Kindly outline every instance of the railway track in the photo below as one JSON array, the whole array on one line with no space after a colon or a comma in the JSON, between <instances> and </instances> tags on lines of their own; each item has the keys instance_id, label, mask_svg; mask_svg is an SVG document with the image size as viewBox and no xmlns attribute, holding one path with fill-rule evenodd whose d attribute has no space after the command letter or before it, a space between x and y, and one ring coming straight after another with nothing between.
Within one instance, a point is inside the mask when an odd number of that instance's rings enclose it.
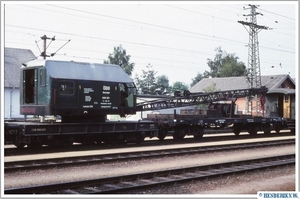
<instances>
[{"instance_id":1,"label":"railway track","mask_svg":"<svg viewBox=\"0 0 300 199\"><path fill-rule=\"evenodd\" d=\"M78 151L106 149L118 148L135 147L152 146L159 145L163 142L164 145L164 146L178 144L178 142L174 141L171 137L171 139L166 138L164 141L160 141L156 139L147 140L140 144L131 144L111 145L107 145L103 144L99 145L75 145L65 148L52 148L48 147L32 148L25 147L24 149L20 150L12 146L10 147L6 146L4 152L5 157L10 156L30 154L39 154L52 152L55 153L55 152ZM226 141L231 140L236 140L253 139L253 137L246 133L241 135L237 136L232 133L228 133L221 132L225 135L213 136L218 133L211 131L210 134L205 134L200 142ZM279 137L291 136L289 132L284 132L280 133L272 133L268 135L263 134L259 134L254 137L256 138ZM191 135L191 138L187 137L182 143L199 143L199 140L195 140Z\"/></svg>"},{"instance_id":2,"label":"railway track","mask_svg":"<svg viewBox=\"0 0 300 199\"><path fill-rule=\"evenodd\" d=\"M130 175L125 175L113 177L102 178L72 182L35 186L10 189L4 189L4 194L97 194L120 193L125 193L129 191L143 189L160 185L168 185L177 183L188 182L193 180L197 180L229 175L277 167L288 165L295 165L295 154L286 154L288 155L276 156L272 156L263 158L243 160L238 161L221 163L201 166L197 166L175 169L161 170L152 172L138 173Z\"/></svg>"},{"instance_id":3,"label":"railway track","mask_svg":"<svg viewBox=\"0 0 300 199\"><path fill-rule=\"evenodd\" d=\"M48 168L74 166L92 164L113 162L134 160L138 159L155 158L170 156L180 155L205 153L209 152L226 151L243 149L263 147L268 147L295 144L295 139L287 139L289 140L271 141L267 141L252 143L237 144L219 145L202 147L190 147L178 149L151 150L139 152L129 152L110 154L93 155L85 156L68 157L58 158L18 161L4 162L4 170L7 174L9 172L22 171L26 171L36 169L44 169Z\"/></svg>"}]
</instances>

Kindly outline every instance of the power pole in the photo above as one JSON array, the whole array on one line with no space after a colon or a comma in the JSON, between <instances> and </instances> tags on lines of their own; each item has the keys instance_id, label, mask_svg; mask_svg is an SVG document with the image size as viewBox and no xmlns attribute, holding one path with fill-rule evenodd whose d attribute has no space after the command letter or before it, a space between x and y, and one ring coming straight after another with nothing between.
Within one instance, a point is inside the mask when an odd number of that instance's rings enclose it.
<instances>
[{"instance_id":1,"label":"power pole","mask_svg":"<svg viewBox=\"0 0 300 199\"><path fill-rule=\"evenodd\" d=\"M50 54L51 55L47 55L46 51L49 46L51 43L51 42L56 40L55 37L55 36L51 38L50 38L45 35L41 37L40 37L43 41L43 52L39 51L41 52L41 56L45 59L47 58L45 57L50 57L50 56L52 57L62 48L69 42L72 40L69 40L61 47L55 52ZM48 45L47 47L47 40L51 40L51 41ZM39 50L41 49L39 47L36 40L36 44Z\"/></svg>"},{"instance_id":2,"label":"power pole","mask_svg":"<svg viewBox=\"0 0 300 199\"><path fill-rule=\"evenodd\" d=\"M249 26L249 30L246 28L249 34L248 55L248 67L247 78L249 82L250 86L250 88L259 88L262 86L261 83L260 61L259 57L259 53L258 32L259 32L263 29L269 29L269 28L265 26L257 25L257 22L256 15L263 15L260 13L256 12L256 10L257 6L249 4L249 8L244 8L244 10L249 9L251 9L250 14L244 16L250 17L250 22L240 21L237 22L240 23L245 26ZM246 112L252 114L252 98L250 95L247 99L246 108ZM255 105L256 114L258 114L258 107L260 107L260 101L256 94L255 99Z\"/></svg>"},{"instance_id":3,"label":"power pole","mask_svg":"<svg viewBox=\"0 0 300 199\"><path fill-rule=\"evenodd\" d=\"M55 35L53 38L49 38L45 35L40 38L43 40L43 52L41 52L41 56L45 59L47 59L45 58L50 56L46 54L47 47L46 43L47 44L46 40L49 39L51 39L51 41L48 46L49 46L52 41L55 41Z\"/></svg>"}]
</instances>

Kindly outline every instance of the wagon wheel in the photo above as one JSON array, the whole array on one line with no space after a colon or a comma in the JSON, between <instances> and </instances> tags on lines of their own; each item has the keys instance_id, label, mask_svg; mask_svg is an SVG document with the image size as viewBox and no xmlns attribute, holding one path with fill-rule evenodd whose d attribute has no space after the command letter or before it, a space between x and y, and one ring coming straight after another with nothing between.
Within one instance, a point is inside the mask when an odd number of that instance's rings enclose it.
<instances>
[{"instance_id":1,"label":"wagon wheel","mask_svg":"<svg viewBox=\"0 0 300 199\"><path fill-rule=\"evenodd\" d=\"M14 143L15 146L19 149L23 149L25 146L25 144L23 143Z\"/></svg>"},{"instance_id":2,"label":"wagon wheel","mask_svg":"<svg viewBox=\"0 0 300 199\"><path fill-rule=\"evenodd\" d=\"M204 132L204 130L201 126L200 129L197 131L196 127L194 130L195 130L194 135L193 135L196 140L201 140L203 138Z\"/></svg>"},{"instance_id":3,"label":"wagon wheel","mask_svg":"<svg viewBox=\"0 0 300 199\"><path fill-rule=\"evenodd\" d=\"M161 142L162 141L165 139L165 138L167 134L167 129L163 128L161 128L158 133L158 136L157 136Z\"/></svg>"},{"instance_id":4,"label":"wagon wheel","mask_svg":"<svg viewBox=\"0 0 300 199\"><path fill-rule=\"evenodd\" d=\"M203 138L203 134L195 134L194 137L196 140L201 140Z\"/></svg>"},{"instance_id":5,"label":"wagon wheel","mask_svg":"<svg viewBox=\"0 0 300 199\"><path fill-rule=\"evenodd\" d=\"M42 145L41 144L37 142L32 142L34 143L27 144L28 148L33 149L37 149L41 147Z\"/></svg>"},{"instance_id":6,"label":"wagon wheel","mask_svg":"<svg viewBox=\"0 0 300 199\"><path fill-rule=\"evenodd\" d=\"M185 135L184 130L182 129L178 130L175 130L174 134L173 135L173 139L176 141L182 141L184 139Z\"/></svg>"},{"instance_id":7,"label":"wagon wheel","mask_svg":"<svg viewBox=\"0 0 300 199\"><path fill-rule=\"evenodd\" d=\"M290 130L290 134L293 135L295 135L295 128L291 128Z\"/></svg>"},{"instance_id":8,"label":"wagon wheel","mask_svg":"<svg viewBox=\"0 0 300 199\"><path fill-rule=\"evenodd\" d=\"M234 126L233 131L236 136L240 136L239 135L241 131L241 128L238 126Z\"/></svg>"},{"instance_id":9,"label":"wagon wheel","mask_svg":"<svg viewBox=\"0 0 300 199\"><path fill-rule=\"evenodd\" d=\"M95 141L97 145L101 145L104 141L103 138L97 138Z\"/></svg>"},{"instance_id":10,"label":"wagon wheel","mask_svg":"<svg viewBox=\"0 0 300 199\"><path fill-rule=\"evenodd\" d=\"M275 128L276 133L280 133L281 127L281 125L276 125Z\"/></svg>"},{"instance_id":11,"label":"wagon wheel","mask_svg":"<svg viewBox=\"0 0 300 199\"><path fill-rule=\"evenodd\" d=\"M62 147L68 147L66 148L72 147L74 142L74 138L72 137L68 137L70 138L66 137L63 141L62 145L64 146Z\"/></svg>"},{"instance_id":12,"label":"wagon wheel","mask_svg":"<svg viewBox=\"0 0 300 199\"><path fill-rule=\"evenodd\" d=\"M174 133L173 137L175 141L182 141L184 139L185 135L181 135L176 133Z\"/></svg>"},{"instance_id":13,"label":"wagon wheel","mask_svg":"<svg viewBox=\"0 0 300 199\"><path fill-rule=\"evenodd\" d=\"M256 126L253 125L248 128L248 133L252 136L253 136L257 134L257 130Z\"/></svg>"},{"instance_id":14,"label":"wagon wheel","mask_svg":"<svg viewBox=\"0 0 300 199\"><path fill-rule=\"evenodd\" d=\"M163 141L165 138L166 136L167 135L162 133L161 135L159 132L158 137L160 141Z\"/></svg>"},{"instance_id":15,"label":"wagon wheel","mask_svg":"<svg viewBox=\"0 0 300 199\"><path fill-rule=\"evenodd\" d=\"M264 134L268 135L269 133L270 135L272 128L271 130L271 125L269 124L265 127L264 132Z\"/></svg>"},{"instance_id":16,"label":"wagon wheel","mask_svg":"<svg viewBox=\"0 0 300 199\"><path fill-rule=\"evenodd\" d=\"M114 145L124 144L126 143L126 139L123 135L119 134L115 134L114 136L108 136L103 139L103 140L105 144Z\"/></svg>"},{"instance_id":17,"label":"wagon wheel","mask_svg":"<svg viewBox=\"0 0 300 199\"><path fill-rule=\"evenodd\" d=\"M267 135L271 133L271 129L265 129L264 131L264 135L265 134Z\"/></svg>"},{"instance_id":18,"label":"wagon wheel","mask_svg":"<svg viewBox=\"0 0 300 199\"><path fill-rule=\"evenodd\" d=\"M18 142L17 137L18 136L14 136L13 139L13 144L19 149L23 149L24 148L26 144Z\"/></svg>"},{"instance_id":19,"label":"wagon wheel","mask_svg":"<svg viewBox=\"0 0 300 199\"><path fill-rule=\"evenodd\" d=\"M145 137L145 132L142 132L136 136L136 138L135 143L138 144L142 143L144 141Z\"/></svg>"}]
</instances>

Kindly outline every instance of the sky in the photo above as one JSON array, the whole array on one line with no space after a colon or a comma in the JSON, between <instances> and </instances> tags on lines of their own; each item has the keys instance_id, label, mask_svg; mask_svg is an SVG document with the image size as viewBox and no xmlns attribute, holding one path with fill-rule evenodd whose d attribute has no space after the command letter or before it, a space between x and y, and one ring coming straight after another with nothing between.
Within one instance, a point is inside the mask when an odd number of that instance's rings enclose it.
<instances>
[{"instance_id":1,"label":"sky","mask_svg":"<svg viewBox=\"0 0 300 199\"><path fill-rule=\"evenodd\" d=\"M91 2L85 1L63 2L56 1L38 2L21 2L1 1L1 11L2 15L1 30L4 36L4 47L20 48L29 49L38 56L43 48L41 37L45 35L50 38L55 37L55 41L47 40L47 54L56 53L54 57L48 59L58 59L91 62L103 63L113 51L114 47L121 45L131 57L129 61L135 64L132 78L142 74L142 70L146 70L149 63L153 70L157 71L157 76L164 75L168 77L170 85L177 81L182 82L189 86L198 73L211 70L207 64L207 59L214 59L216 54L215 48L219 47L228 53L237 56L248 68L248 57L249 27L243 25L237 21L249 22L250 9L248 5L253 3L245 1L241 2L195 1L190 2L184 1L165 1L153 2L149 1L117 2ZM290 74L291 78L296 78L298 61L298 1L276 1L262 2L256 1L258 15L256 16L257 24L270 28L261 30L258 34L260 65L261 75Z\"/></svg>"}]
</instances>

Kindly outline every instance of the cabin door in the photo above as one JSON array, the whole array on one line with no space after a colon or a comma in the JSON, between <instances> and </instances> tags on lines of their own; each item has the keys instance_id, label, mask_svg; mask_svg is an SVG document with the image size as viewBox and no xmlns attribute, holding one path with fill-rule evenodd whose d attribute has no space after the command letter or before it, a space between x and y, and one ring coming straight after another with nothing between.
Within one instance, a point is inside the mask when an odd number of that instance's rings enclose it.
<instances>
[{"instance_id":1,"label":"cabin door","mask_svg":"<svg viewBox=\"0 0 300 199\"><path fill-rule=\"evenodd\" d=\"M36 104L37 102L37 69L29 69L23 71L23 100L24 104Z\"/></svg>"}]
</instances>

